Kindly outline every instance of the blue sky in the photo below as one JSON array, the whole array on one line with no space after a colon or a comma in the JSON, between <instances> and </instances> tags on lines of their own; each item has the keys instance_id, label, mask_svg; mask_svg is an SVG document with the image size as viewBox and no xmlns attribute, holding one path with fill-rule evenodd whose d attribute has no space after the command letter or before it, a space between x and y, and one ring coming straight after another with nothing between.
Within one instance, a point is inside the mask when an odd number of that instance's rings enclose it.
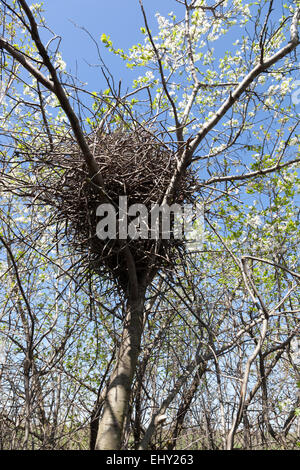
<instances>
[{"instance_id":1,"label":"blue sky","mask_svg":"<svg viewBox=\"0 0 300 470\"><path fill-rule=\"evenodd\" d=\"M100 38L103 33L110 35L115 47L126 50L134 44L143 41L143 36L140 31L140 27L144 24L138 0L50 0L45 0L44 5L46 23L52 29L54 33L62 37L61 50L68 71L77 72L80 79L88 83L88 90L98 90L107 87L102 76L100 69L89 67L87 63L96 65L98 61L96 48L92 41L85 32L78 28L74 24L87 29L100 45L103 58L111 71L117 82L121 79L123 83L129 86L136 73L127 69L120 59L109 53L101 43ZM171 11L177 11L181 7L173 0L144 0L144 8L148 14L151 27L155 30L156 26L155 12L159 12L165 16Z\"/></svg>"}]
</instances>

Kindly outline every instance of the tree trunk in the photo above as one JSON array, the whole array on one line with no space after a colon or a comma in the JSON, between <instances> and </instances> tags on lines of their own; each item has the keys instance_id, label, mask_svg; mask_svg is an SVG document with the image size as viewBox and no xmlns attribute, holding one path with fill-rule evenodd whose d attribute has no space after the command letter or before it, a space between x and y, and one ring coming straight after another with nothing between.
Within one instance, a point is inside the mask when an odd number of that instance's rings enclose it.
<instances>
[{"instance_id":1,"label":"tree trunk","mask_svg":"<svg viewBox=\"0 0 300 470\"><path fill-rule=\"evenodd\" d=\"M205 372L205 364L200 368L202 369L197 370L194 376L192 383L183 393L182 399L179 407L178 408L176 419L174 426L172 430L172 436L168 443L168 450L174 450L177 444L177 440L182 432L184 422L186 415L190 408L193 399L196 393L202 376Z\"/></svg>"},{"instance_id":2,"label":"tree trunk","mask_svg":"<svg viewBox=\"0 0 300 470\"><path fill-rule=\"evenodd\" d=\"M114 370L110 379L107 393L103 407L103 412L99 422L97 438L95 450L118 450L121 448L124 423L127 413L132 383L140 350L141 337L143 328L143 314L145 294L145 289L139 287L137 296L129 295L126 308L126 315L121 342Z\"/></svg>"}]
</instances>

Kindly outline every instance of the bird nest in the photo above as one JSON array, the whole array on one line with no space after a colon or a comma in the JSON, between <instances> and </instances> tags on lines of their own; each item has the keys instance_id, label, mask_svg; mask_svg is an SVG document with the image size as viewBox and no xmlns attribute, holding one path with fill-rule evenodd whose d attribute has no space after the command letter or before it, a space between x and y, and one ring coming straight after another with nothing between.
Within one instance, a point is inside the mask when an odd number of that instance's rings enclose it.
<instances>
[{"instance_id":1,"label":"bird nest","mask_svg":"<svg viewBox=\"0 0 300 470\"><path fill-rule=\"evenodd\" d=\"M103 202L101 191L89 176L86 165L75 144L65 156L57 157L51 160L63 169L53 177L49 179L47 187L43 191L43 197L55 207L57 219L66 221L66 235L68 242L85 261L84 266L85 272L102 274L109 272L126 293L128 285L128 274L125 247L129 247L136 269L138 278L152 272L165 265L172 266L183 241L172 238L168 239L157 238L139 239L101 239L97 234L97 225L101 219L97 214L97 209ZM105 184L106 204L108 200L113 206L118 218L120 217L120 196L125 196L128 208L134 204L143 204L150 215L153 204L160 204L174 174L176 166L175 153L149 131L143 130L115 131L109 134L93 135L89 136L89 142ZM189 198L193 181L192 175L188 173L176 189L172 203L182 203Z\"/></svg>"}]
</instances>

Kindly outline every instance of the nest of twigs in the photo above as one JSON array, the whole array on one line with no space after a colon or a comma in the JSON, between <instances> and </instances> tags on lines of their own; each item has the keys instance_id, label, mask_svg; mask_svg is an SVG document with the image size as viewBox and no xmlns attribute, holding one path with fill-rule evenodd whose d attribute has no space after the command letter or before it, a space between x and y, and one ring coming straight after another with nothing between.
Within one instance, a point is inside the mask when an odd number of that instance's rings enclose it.
<instances>
[{"instance_id":1,"label":"nest of twigs","mask_svg":"<svg viewBox=\"0 0 300 470\"><path fill-rule=\"evenodd\" d=\"M102 240L97 236L96 229L99 219L96 213L97 208L103 201L101 193L96 185L89 177L86 165L76 146L66 155L57 157L57 164L65 168L59 175L48 181L48 187L44 189L44 198L55 206L57 219L66 221L66 236L70 245L85 259L84 267L86 272L103 274L109 272L125 292L128 286L127 261L124 247L128 246L135 262L138 277L157 269L164 265L172 266L177 255L177 251L183 244L182 240L171 239L165 240L144 239L110 240ZM114 206L118 215L119 196L127 196L128 208L133 204L144 204L150 213L152 204L160 204L173 176L176 164L175 154L149 131L139 130L137 131L114 131L109 134L91 135L89 141L105 183L105 192L109 200ZM193 181L189 173L177 188L172 202L182 203L188 199Z\"/></svg>"}]
</instances>

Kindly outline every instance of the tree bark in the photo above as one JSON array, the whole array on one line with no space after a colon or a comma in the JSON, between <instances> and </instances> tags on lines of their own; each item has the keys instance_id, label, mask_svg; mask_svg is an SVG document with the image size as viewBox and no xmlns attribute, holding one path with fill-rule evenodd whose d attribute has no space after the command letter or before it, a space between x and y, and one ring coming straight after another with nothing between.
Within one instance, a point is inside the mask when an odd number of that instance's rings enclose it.
<instances>
[{"instance_id":1,"label":"tree bark","mask_svg":"<svg viewBox=\"0 0 300 470\"><path fill-rule=\"evenodd\" d=\"M122 437L124 424L127 413L132 383L140 350L140 346L143 327L143 314L145 295L145 289L139 286L137 294L128 296L125 319L121 342L114 370L111 377L103 407L103 412L99 424L95 450L120 450L122 443Z\"/></svg>"},{"instance_id":2,"label":"tree bark","mask_svg":"<svg viewBox=\"0 0 300 470\"><path fill-rule=\"evenodd\" d=\"M206 368L205 369L206 364L204 364L202 368L196 371L195 375L191 384L183 393L182 399L179 407L177 413L176 420L174 426L172 430L172 436L168 444L168 450L172 450L176 447L177 441L182 431L184 422L186 415L190 408L193 399L197 391L201 378L205 372Z\"/></svg>"}]
</instances>

